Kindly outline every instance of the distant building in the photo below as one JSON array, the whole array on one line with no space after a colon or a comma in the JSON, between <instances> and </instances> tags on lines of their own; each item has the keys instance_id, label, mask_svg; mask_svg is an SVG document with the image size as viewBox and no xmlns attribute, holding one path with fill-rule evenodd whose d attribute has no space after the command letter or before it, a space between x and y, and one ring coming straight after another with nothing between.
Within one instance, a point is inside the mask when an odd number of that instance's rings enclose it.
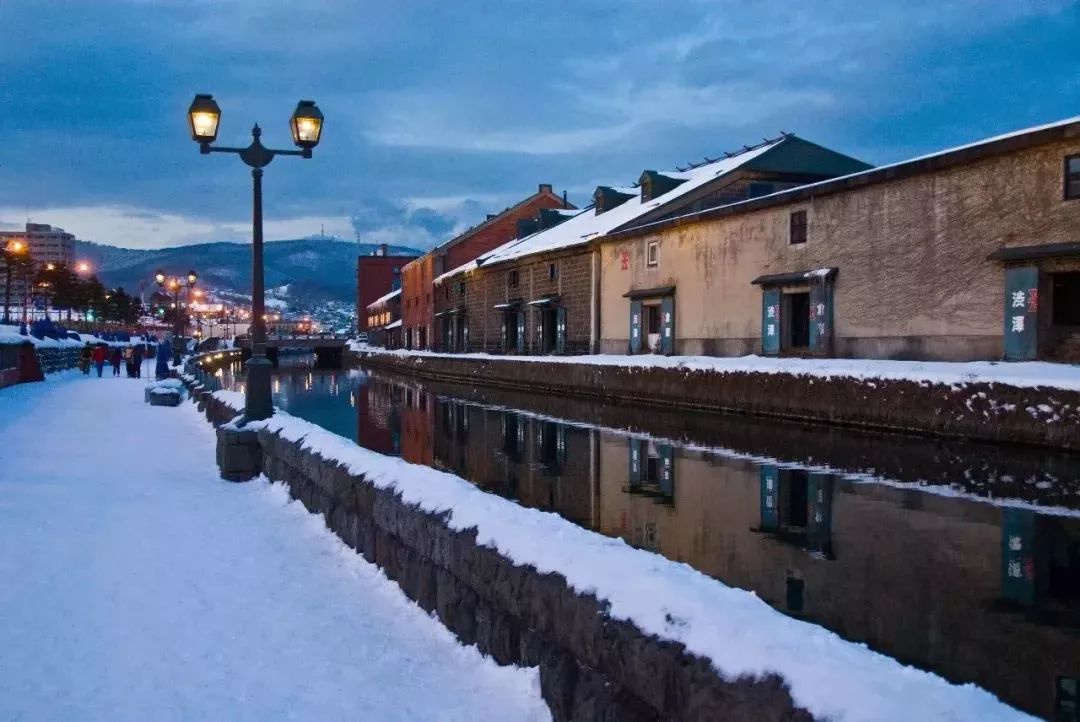
<instances>
[{"instance_id":1,"label":"distant building","mask_svg":"<svg viewBox=\"0 0 1080 722\"><path fill-rule=\"evenodd\" d=\"M402 311L405 344L407 348L426 349L447 347L456 327L451 318L436 318L433 283L435 278L450 270L468 263L515 237L519 221L533 218L543 209L573 209L564 196L555 195L551 184L539 184L537 192L498 214L490 214L485 221L439 246L407 266L404 275Z\"/></svg>"},{"instance_id":2,"label":"distant building","mask_svg":"<svg viewBox=\"0 0 1080 722\"><path fill-rule=\"evenodd\" d=\"M366 324L369 344L386 347L392 349L401 348L401 328L402 324L401 313L401 289L397 288L368 305L366 312Z\"/></svg>"},{"instance_id":3,"label":"distant building","mask_svg":"<svg viewBox=\"0 0 1080 722\"><path fill-rule=\"evenodd\" d=\"M18 242L26 244L36 269L51 263L62 265L73 266L75 259L75 236L61 229L47 224L31 223L27 222L23 231L0 231L0 248L6 247L9 243ZM11 291L13 302L21 303L26 291L22 281L13 279ZM0 268L4 268L1 261Z\"/></svg>"},{"instance_id":4,"label":"distant building","mask_svg":"<svg viewBox=\"0 0 1080 722\"><path fill-rule=\"evenodd\" d=\"M418 257L414 255L389 255L387 244L380 244L371 255L358 256L357 263L357 321L358 331L365 332L369 330L367 309L376 300L390 291L401 288L402 271L404 266Z\"/></svg>"}]
</instances>

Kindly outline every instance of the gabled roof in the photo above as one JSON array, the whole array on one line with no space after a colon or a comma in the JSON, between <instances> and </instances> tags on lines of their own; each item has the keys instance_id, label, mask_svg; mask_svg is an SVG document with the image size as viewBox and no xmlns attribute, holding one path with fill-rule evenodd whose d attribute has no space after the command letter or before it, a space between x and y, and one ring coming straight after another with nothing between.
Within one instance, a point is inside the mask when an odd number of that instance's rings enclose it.
<instances>
[{"instance_id":1,"label":"gabled roof","mask_svg":"<svg viewBox=\"0 0 1080 722\"><path fill-rule=\"evenodd\" d=\"M641 188L619 188L620 192L633 193L629 200L603 213L597 214L593 207L589 207L558 226L509 242L478 258L477 262L480 266L491 265L516 259L529 255L583 245L650 212L659 209L736 170L789 140L789 135L713 162L685 171L663 171L665 175L686 181L675 188L650 201L642 203Z\"/></svg>"},{"instance_id":2,"label":"gabled roof","mask_svg":"<svg viewBox=\"0 0 1080 722\"><path fill-rule=\"evenodd\" d=\"M978 161L996 155L1018 151L1061 140L1080 139L1080 115L1056 122L1027 128L906 160L799 186L794 188L726 205L641 224L631 224L608 235L608 239L617 239L657 231L664 228L709 220L794 203L875 184L908 178L920 174L938 171Z\"/></svg>"}]
</instances>

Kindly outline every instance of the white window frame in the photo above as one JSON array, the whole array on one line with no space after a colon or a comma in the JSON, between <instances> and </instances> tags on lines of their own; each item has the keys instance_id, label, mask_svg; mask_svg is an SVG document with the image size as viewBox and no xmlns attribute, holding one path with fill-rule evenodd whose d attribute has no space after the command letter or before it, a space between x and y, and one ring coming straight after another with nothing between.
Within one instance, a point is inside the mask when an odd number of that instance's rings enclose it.
<instances>
[{"instance_id":1,"label":"white window frame","mask_svg":"<svg viewBox=\"0 0 1080 722\"><path fill-rule=\"evenodd\" d=\"M646 267L651 268L656 268L659 264L659 240L649 240L646 245Z\"/></svg>"}]
</instances>

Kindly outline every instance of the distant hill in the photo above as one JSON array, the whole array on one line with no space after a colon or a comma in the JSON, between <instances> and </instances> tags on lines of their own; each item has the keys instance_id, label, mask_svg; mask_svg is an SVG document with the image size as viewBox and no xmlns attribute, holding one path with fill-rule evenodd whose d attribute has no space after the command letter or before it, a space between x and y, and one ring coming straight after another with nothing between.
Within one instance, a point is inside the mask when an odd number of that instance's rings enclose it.
<instances>
[{"instance_id":1,"label":"distant hill","mask_svg":"<svg viewBox=\"0 0 1080 722\"><path fill-rule=\"evenodd\" d=\"M102 282L109 287L121 286L137 294L142 283L148 292L155 286L153 276L159 268L170 274L184 274L193 269L206 287L250 295L251 271L251 244L218 242L152 250L127 249L77 240L76 250L77 258L89 261ZM331 239L317 238L266 242L265 247L265 284L268 289L289 285L289 297L309 306L331 300L355 303L355 273L357 256L372 254L377 246ZM390 246L390 255L420 255L420 251L406 247Z\"/></svg>"}]
</instances>

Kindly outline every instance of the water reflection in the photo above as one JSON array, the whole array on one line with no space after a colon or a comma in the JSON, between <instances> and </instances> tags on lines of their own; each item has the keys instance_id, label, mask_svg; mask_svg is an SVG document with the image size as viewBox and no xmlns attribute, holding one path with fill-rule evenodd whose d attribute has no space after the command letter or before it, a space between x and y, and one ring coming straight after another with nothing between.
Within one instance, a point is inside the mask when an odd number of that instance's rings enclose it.
<instances>
[{"instance_id":1,"label":"water reflection","mask_svg":"<svg viewBox=\"0 0 1080 722\"><path fill-rule=\"evenodd\" d=\"M975 682L1016 706L1049 719L1075 719L1076 680L1080 673L1080 461L1075 456L827 430L713 415L700 417L427 383L387 374L304 371L274 377L275 403L380 453L450 471L489 491L531 507L553 511L574 522L690 565L731 585L749 589L782 612L817 623L890 656L958 682ZM948 483L947 488L920 487L919 482Z\"/></svg>"}]
</instances>

